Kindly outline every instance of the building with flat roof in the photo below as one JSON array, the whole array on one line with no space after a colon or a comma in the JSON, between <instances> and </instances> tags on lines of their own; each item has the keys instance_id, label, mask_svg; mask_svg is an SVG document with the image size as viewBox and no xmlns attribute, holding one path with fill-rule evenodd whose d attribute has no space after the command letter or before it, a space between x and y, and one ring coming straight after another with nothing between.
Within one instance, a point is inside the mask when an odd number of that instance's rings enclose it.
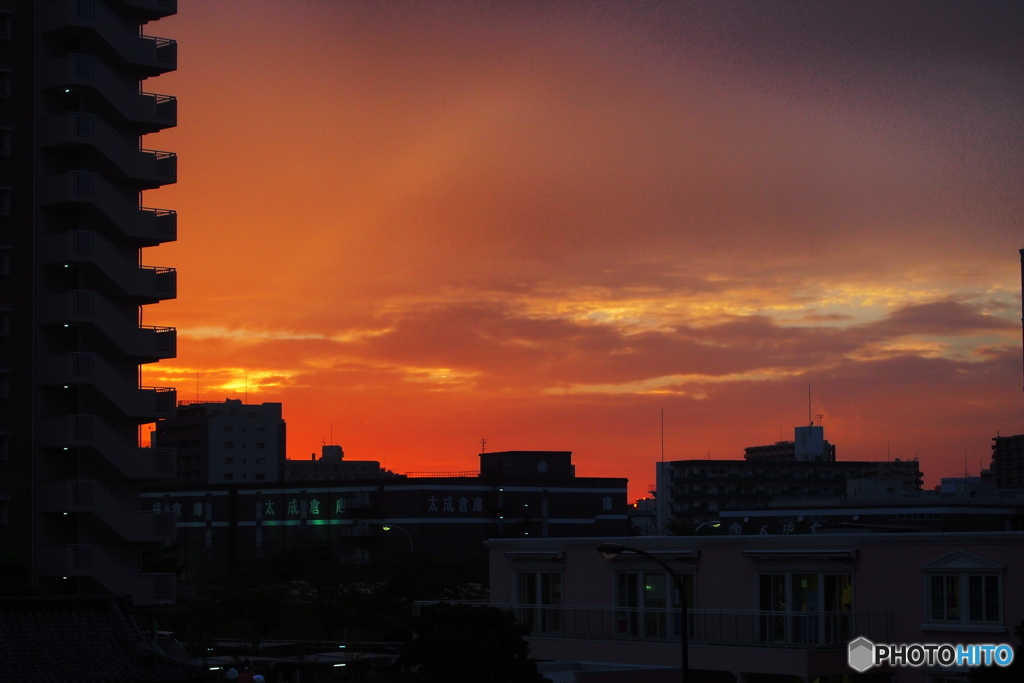
<instances>
[{"instance_id":1,"label":"building with flat roof","mask_svg":"<svg viewBox=\"0 0 1024 683\"><path fill-rule=\"evenodd\" d=\"M968 680L968 666L872 667L860 673L849 666L849 643L862 637L878 644L943 643L1015 643L1014 629L1024 618L1024 532L985 533L849 534L592 538L496 539L486 542L490 555L490 603L511 611L532 630L528 638L532 658L592 665L560 668L573 683L680 680L684 627L691 681L763 683L855 680L882 683L943 683ZM597 545L611 543L628 548L603 557ZM616 671L591 671L595 663Z\"/></svg>"},{"instance_id":2,"label":"building with flat roof","mask_svg":"<svg viewBox=\"0 0 1024 683\"><path fill-rule=\"evenodd\" d=\"M991 467L998 489L1016 489L1024 491L1024 434L993 437Z\"/></svg>"},{"instance_id":3,"label":"building with flat roof","mask_svg":"<svg viewBox=\"0 0 1024 683\"><path fill-rule=\"evenodd\" d=\"M284 465L284 481L334 481L399 476L382 468L379 461L344 460L344 449L339 445L323 445L319 459L314 452L309 460L287 459Z\"/></svg>"},{"instance_id":4,"label":"building with flat roof","mask_svg":"<svg viewBox=\"0 0 1024 683\"><path fill-rule=\"evenodd\" d=\"M176 98L158 93L150 79L177 68L177 42L147 34L148 23L176 13L176 0L111 0L105 3L55 0L47 2L5 2L0 13L0 546L24 566L33 590L55 593L129 593L138 605L174 601L173 574L145 574L139 560L145 544L174 539L173 519L138 509L141 481L174 478L174 456L168 448L140 448L140 426L174 414L175 390L139 385L141 366L176 356L175 329L142 324L144 306L176 297L176 270L145 265L145 250L176 239L176 212L143 205L143 191L176 182L176 155L140 145L142 136L176 125Z\"/></svg>"},{"instance_id":5,"label":"building with flat roof","mask_svg":"<svg viewBox=\"0 0 1024 683\"><path fill-rule=\"evenodd\" d=\"M227 399L222 402L184 401L177 406L173 416L159 420L151 437L154 448L174 448L177 455L178 480L183 483L208 484L229 483L238 481L275 482L284 479L286 452L286 423L282 416L282 403L245 404L239 399Z\"/></svg>"},{"instance_id":6,"label":"building with flat roof","mask_svg":"<svg viewBox=\"0 0 1024 683\"><path fill-rule=\"evenodd\" d=\"M503 473L480 472L465 476L414 475L361 479L233 483L208 486L163 485L144 492L145 503L155 511L172 513L177 520L179 561L190 579L209 573L242 568L257 562L274 562L279 566L327 557L339 562L374 563L383 554L418 552L451 559L486 559L484 543L487 538L577 536L596 538L629 533L626 478L575 477L569 452L519 451L485 454L481 462L504 462ZM548 469L537 467L540 462L550 462Z\"/></svg>"}]
</instances>

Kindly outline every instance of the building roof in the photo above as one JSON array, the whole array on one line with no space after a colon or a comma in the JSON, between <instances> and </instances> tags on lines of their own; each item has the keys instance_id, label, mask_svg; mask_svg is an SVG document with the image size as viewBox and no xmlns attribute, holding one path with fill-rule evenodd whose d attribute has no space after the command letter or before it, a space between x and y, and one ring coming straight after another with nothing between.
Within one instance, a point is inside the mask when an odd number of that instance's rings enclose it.
<instances>
[{"instance_id":1,"label":"building roof","mask_svg":"<svg viewBox=\"0 0 1024 683\"><path fill-rule=\"evenodd\" d=\"M200 667L166 655L143 636L127 604L123 599L110 597L25 597L0 599L0 668L6 680L71 683L195 683L208 680L206 671Z\"/></svg>"}]
</instances>

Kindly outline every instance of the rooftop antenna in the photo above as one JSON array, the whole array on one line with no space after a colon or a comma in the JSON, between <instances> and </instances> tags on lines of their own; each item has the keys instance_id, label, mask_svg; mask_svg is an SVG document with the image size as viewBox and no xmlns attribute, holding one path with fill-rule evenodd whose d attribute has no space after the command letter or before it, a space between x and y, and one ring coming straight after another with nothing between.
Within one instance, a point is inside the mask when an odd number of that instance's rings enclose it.
<instances>
[{"instance_id":1,"label":"rooftop antenna","mask_svg":"<svg viewBox=\"0 0 1024 683\"><path fill-rule=\"evenodd\" d=\"M811 427L813 425L812 412L811 389L811 385L809 383L808 388L808 421Z\"/></svg>"},{"instance_id":2,"label":"rooftop antenna","mask_svg":"<svg viewBox=\"0 0 1024 683\"><path fill-rule=\"evenodd\" d=\"M822 423L824 415L822 414L817 414L816 416L818 419L818 427L822 426Z\"/></svg>"},{"instance_id":3,"label":"rooftop antenna","mask_svg":"<svg viewBox=\"0 0 1024 683\"><path fill-rule=\"evenodd\" d=\"M665 410L661 409L661 462L665 463L664 434L664 411Z\"/></svg>"},{"instance_id":4,"label":"rooftop antenna","mask_svg":"<svg viewBox=\"0 0 1024 683\"><path fill-rule=\"evenodd\" d=\"M486 446L487 440L486 438L482 438L480 439L481 447L481 453L485 453L486 451Z\"/></svg>"},{"instance_id":5,"label":"rooftop antenna","mask_svg":"<svg viewBox=\"0 0 1024 683\"><path fill-rule=\"evenodd\" d=\"M246 372L245 376L244 385L244 404L248 404L247 398L248 386L248 376Z\"/></svg>"},{"instance_id":6,"label":"rooftop antenna","mask_svg":"<svg viewBox=\"0 0 1024 683\"><path fill-rule=\"evenodd\" d=\"M200 398L200 385L199 372L196 372L196 399L197 403L199 402Z\"/></svg>"}]
</instances>

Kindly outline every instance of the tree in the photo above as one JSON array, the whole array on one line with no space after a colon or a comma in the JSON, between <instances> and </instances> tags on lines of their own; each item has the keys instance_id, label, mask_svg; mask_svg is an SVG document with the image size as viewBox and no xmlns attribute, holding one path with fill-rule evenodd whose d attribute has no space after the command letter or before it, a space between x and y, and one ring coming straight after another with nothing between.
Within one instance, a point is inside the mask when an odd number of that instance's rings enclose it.
<instances>
[{"instance_id":1,"label":"tree","mask_svg":"<svg viewBox=\"0 0 1024 683\"><path fill-rule=\"evenodd\" d=\"M524 637L529 632L525 625L517 623L512 613L492 606L445 603L438 603L423 608L413 621L413 637L402 646L400 660L402 665L410 670L409 680L419 683L542 683L546 680L538 672L535 662L529 658L529 647Z\"/></svg>"}]
</instances>

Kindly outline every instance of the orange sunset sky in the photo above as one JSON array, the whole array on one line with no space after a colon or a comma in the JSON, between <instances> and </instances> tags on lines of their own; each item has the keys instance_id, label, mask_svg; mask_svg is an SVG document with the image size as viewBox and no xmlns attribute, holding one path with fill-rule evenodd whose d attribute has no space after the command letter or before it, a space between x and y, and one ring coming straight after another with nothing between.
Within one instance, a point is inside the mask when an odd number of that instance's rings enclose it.
<instances>
[{"instance_id":1,"label":"orange sunset sky","mask_svg":"<svg viewBox=\"0 0 1024 683\"><path fill-rule=\"evenodd\" d=\"M145 82L145 89L179 97L179 127L143 138L144 146L179 153L179 183L144 194L144 205L179 211L179 240L144 252L145 264L178 268L178 299L145 308L144 323L178 327L178 358L144 367L144 384L177 387L179 400L242 398L283 403L290 458L309 458L326 441L342 444L348 459L379 460L395 472L475 470L482 437L490 450L572 450L578 476L628 477L633 498L654 483L664 410L664 458L742 458L744 447L788 439L808 418L808 393L840 460L919 457L928 485L989 463L992 436L1024 432L1019 258L1024 214L1024 11L1019 3L930 1L505 1L181 0L178 15L147 26L147 33L179 40L179 71Z\"/></svg>"}]
</instances>

